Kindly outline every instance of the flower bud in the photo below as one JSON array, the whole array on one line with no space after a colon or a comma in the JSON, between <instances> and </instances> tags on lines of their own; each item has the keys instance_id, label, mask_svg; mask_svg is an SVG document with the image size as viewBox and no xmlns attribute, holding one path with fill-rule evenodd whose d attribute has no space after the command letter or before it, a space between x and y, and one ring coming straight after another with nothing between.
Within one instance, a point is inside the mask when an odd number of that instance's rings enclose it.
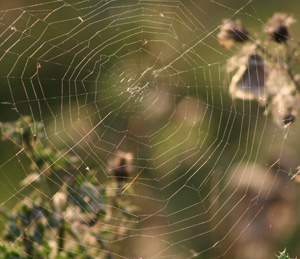
<instances>
[{"instance_id":1,"label":"flower bud","mask_svg":"<svg viewBox=\"0 0 300 259\"><path fill-rule=\"evenodd\" d=\"M109 163L110 171L112 171L117 181L120 183L124 182L128 177L128 175L131 171L132 170L131 163L132 165L133 154L120 151L117 151L117 152L116 156L112 159L108 161Z\"/></svg>"},{"instance_id":2,"label":"flower bud","mask_svg":"<svg viewBox=\"0 0 300 259\"><path fill-rule=\"evenodd\" d=\"M246 42L249 38L249 33L247 29L241 25L240 19L235 22L231 21L232 20L228 20L224 22L224 24L220 27L220 31L218 35L219 43L227 48L230 48L234 42L241 43Z\"/></svg>"},{"instance_id":3,"label":"flower bud","mask_svg":"<svg viewBox=\"0 0 300 259\"><path fill-rule=\"evenodd\" d=\"M53 199L53 203L58 212L61 213L65 209L67 201L67 197L65 193L61 192L57 192Z\"/></svg>"},{"instance_id":4,"label":"flower bud","mask_svg":"<svg viewBox=\"0 0 300 259\"><path fill-rule=\"evenodd\" d=\"M264 31L270 35L272 40L278 43L283 43L287 42L290 38L289 29L290 25L296 21L293 18L282 13L275 13L271 19L268 22L269 27Z\"/></svg>"}]
</instances>

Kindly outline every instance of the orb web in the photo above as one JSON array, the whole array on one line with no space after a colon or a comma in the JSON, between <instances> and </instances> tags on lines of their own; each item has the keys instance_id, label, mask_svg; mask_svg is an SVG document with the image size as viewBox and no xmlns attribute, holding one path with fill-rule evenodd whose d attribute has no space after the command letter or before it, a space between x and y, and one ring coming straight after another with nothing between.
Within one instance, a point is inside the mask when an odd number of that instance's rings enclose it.
<instances>
[{"instance_id":1,"label":"orb web","mask_svg":"<svg viewBox=\"0 0 300 259\"><path fill-rule=\"evenodd\" d=\"M109 234L119 233L116 237L98 236L98 241L107 244L96 248L93 255L121 258L266 258L277 252L274 242L278 242L278 236L294 226L290 219L295 213L290 204L294 194L280 193L294 188L288 172L297 166L297 157L295 164L284 167L287 154L297 147L292 129L287 133L275 125L270 115L265 113L266 106L258 102L246 100L233 100L227 90L232 74L226 71L227 61L235 53L218 45L217 33L224 19L245 18L257 28L265 26L256 9L256 1L196 1L192 0L182 1L116 1L96 0L68 1L55 0L46 2L38 1L26 6L19 1L4 4L0 12L1 122L31 116L34 123L40 123L45 138L42 142L56 151L57 155L46 168L37 171L36 177L46 174L70 153L79 159L72 168L64 168L63 175L69 175L68 181L60 174L50 180L57 190L72 184L72 175L74 170L84 178L87 170L93 169L95 178L108 197L113 196L129 201L137 208L128 219L119 218L117 205L102 204L102 192L97 193L99 206L111 206L116 214L106 215ZM34 188L51 200L55 198L55 193L49 194L36 187L33 178L20 187L8 175L15 169L15 177L20 179L29 175L28 152L21 144L11 141L11 147L0 164L0 175L4 180L1 207L11 208L12 203L25 199L28 192ZM131 158L130 173L121 181L117 180L112 168L116 159ZM291 213L277 225L280 213ZM257 244L268 238L264 248ZM253 247L257 256L248 255ZM281 57L279 46L275 55ZM236 50L243 49L237 43ZM89 252L81 251L83 257ZM91 209L96 208L91 200ZM109 186L108 182L118 182ZM52 214L58 213L49 209Z\"/></svg>"}]
</instances>

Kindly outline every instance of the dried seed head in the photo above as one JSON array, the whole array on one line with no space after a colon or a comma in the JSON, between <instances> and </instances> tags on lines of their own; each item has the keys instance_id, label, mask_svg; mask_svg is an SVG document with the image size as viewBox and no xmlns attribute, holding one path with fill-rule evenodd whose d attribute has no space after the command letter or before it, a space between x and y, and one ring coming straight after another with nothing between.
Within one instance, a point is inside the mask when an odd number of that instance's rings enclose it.
<instances>
[{"instance_id":1,"label":"dried seed head","mask_svg":"<svg viewBox=\"0 0 300 259\"><path fill-rule=\"evenodd\" d=\"M248 99L256 99L265 100L266 96L265 82L268 75L268 70L266 65L262 57L256 53L249 55L248 59L246 64L241 65L239 69L232 79L229 89L231 94L233 98Z\"/></svg>"},{"instance_id":2,"label":"dried seed head","mask_svg":"<svg viewBox=\"0 0 300 259\"><path fill-rule=\"evenodd\" d=\"M224 22L224 24L220 27L220 31L218 35L219 43L227 48L230 48L234 42L237 42L242 43L248 40L249 38L249 34L248 30L244 27L242 25L239 19L235 22L231 21L232 20L228 20Z\"/></svg>"},{"instance_id":3,"label":"dried seed head","mask_svg":"<svg viewBox=\"0 0 300 259\"><path fill-rule=\"evenodd\" d=\"M272 113L273 119L277 124L279 126L284 127L288 126L294 122L296 117L296 110L294 109L295 105L295 97L289 92L285 92L283 88L275 97L274 96L270 105L270 109Z\"/></svg>"},{"instance_id":4,"label":"dried seed head","mask_svg":"<svg viewBox=\"0 0 300 259\"><path fill-rule=\"evenodd\" d=\"M294 23L295 21L293 18L285 14L281 13L275 13L272 18L268 21L268 25L269 27L264 31L270 35L272 40L278 43L283 43L287 42L290 38L289 29L290 25Z\"/></svg>"},{"instance_id":5,"label":"dried seed head","mask_svg":"<svg viewBox=\"0 0 300 259\"><path fill-rule=\"evenodd\" d=\"M288 41L286 40L290 39L290 34L289 36L288 28L286 26L279 24L281 25L278 25L275 29L272 34L273 40L278 43L282 43Z\"/></svg>"},{"instance_id":6,"label":"dried seed head","mask_svg":"<svg viewBox=\"0 0 300 259\"><path fill-rule=\"evenodd\" d=\"M283 121L283 126L286 126L291 124L295 121L295 117L292 113L288 113L284 116Z\"/></svg>"},{"instance_id":7,"label":"dried seed head","mask_svg":"<svg viewBox=\"0 0 300 259\"><path fill-rule=\"evenodd\" d=\"M110 169L114 174L115 177L118 182L122 182L125 181L132 169L131 164L132 164L133 154L131 153L127 153L120 151L118 151L116 155L113 159L109 160L109 165Z\"/></svg>"}]
</instances>

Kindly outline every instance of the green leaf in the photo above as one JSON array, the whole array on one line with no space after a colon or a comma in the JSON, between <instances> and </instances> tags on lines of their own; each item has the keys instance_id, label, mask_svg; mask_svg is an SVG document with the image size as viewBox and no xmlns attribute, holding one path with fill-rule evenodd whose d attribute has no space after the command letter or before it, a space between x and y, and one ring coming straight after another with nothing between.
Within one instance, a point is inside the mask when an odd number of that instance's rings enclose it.
<instances>
[{"instance_id":1,"label":"green leaf","mask_svg":"<svg viewBox=\"0 0 300 259\"><path fill-rule=\"evenodd\" d=\"M10 222L9 223L9 230L15 237L19 237L21 235L21 231L20 230L14 223Z\"/></svg>"},{"instance_id":2,"label":"green leaf","mask_svg":"<svg viewBox=\"0 0 300 259\"><path fill-rule=\"evenodd\" d=\"M45 229L43 224L39 222L40 223L37 223L35 231L33 235L33 237L40 245L42 242L44 237L44 233Z\"/></svg>"}]
</instances>

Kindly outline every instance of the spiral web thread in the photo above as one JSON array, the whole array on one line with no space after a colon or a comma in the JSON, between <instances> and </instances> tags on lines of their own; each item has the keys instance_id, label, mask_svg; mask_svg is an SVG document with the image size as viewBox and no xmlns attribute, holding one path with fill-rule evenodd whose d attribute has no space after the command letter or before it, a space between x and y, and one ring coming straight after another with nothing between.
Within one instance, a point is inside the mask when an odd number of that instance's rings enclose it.
<instances>
[{"instance_id":1,"label":"spiral web thread","mask_svg":"<svg viewBox=\"0 0 300 259\"><path fill-rule=\"evenodd\" d=\"M110 249L103 251L99 248L99 253L110 254L116 258L218 258L233 258L237 246L242 248L245 242L252 243L249 232L257 233L264 211L269 206L268 199L275 195L279 177L275 165L281 160L285 139L280 128L275 127L270 117L263 114L264 107L255 102L230 99L227 86L232 75L225 72L227 60L234 52L220 47L216 36L223 20L247 17L264 26L255 11L255 4L250 0L245 3L229 4L208 0L199 2L194 0L176 1L111 1L97 0L69 1L56 0L47 2L41 1L28 6L6 7L0 13L0 67L1 93L0 102L2 114L8 113L17 118L30 115L34 122L41 122L47 143L59 154L52 164L37 174L42 175L68 154L72 153L79 157L80 165L76 171L84 176L86 170L93 169L96 173L96 178L103 187L109 189L105 182L115 180L108 161L122 152L132 154L132 168L127 180L112 193L129 200L138 207L128 225L115 216L111 231L122 227L128 230L110 242ZM13 166L24 178L28 173L28 163L23 158L26 151L19 143L15 143L14 152L9 152L0 166L0 171L6 182L2 187L8 196L1 199L1 206L6 207L13 200L24 200L27 189L34 188L34 179L20 188L8 175ZM58 176L52 183L59 188L63 186L63 179ZM275 222L271 220L267 222L269 228ZM41 195L49 195L38 189ZM260 233L256 239L264 239ZM288 188L286 182L282 188Z\"/></svg>"}]
</instances>

